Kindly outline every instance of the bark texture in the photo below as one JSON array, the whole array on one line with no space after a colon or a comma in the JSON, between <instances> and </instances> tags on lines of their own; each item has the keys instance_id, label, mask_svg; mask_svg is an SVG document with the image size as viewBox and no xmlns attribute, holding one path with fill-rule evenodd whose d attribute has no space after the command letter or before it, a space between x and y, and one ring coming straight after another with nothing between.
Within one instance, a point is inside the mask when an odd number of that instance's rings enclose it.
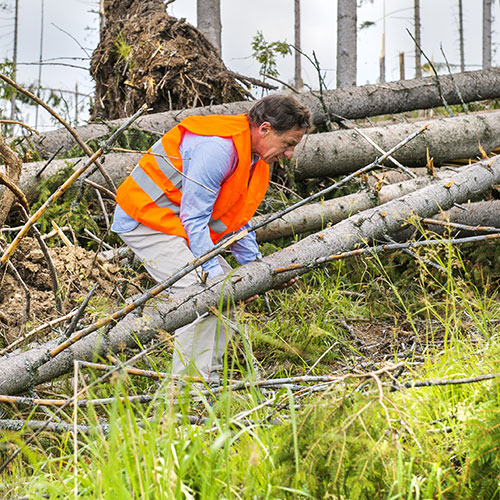
<instances>
[{"instance_id":1,"label":"bark texture","mask_svg":"<svg viewBox=\"0 0 500 500\"><path fill-rule=\"evenodd\" d=\"M435 219L445 221L449 221L460 224L472 226L486 226L500 228L500 200L488 200L462 205L462 208L455 207L451 209L433 217ZM444 232L442 228L433 225L429 228L436 232ZM460 229L461 235L468 232Z\"/></svg>"},{"instance_id":2,"label":"bark texture","mask_svg":"<svg viewBox=\"0 0 500 500\"><path fill-rule=\"evenodd\" d=\"M370 116L399 113L412 110L432 108L443 105L433 76L419 79L393 82L382 85L372 85L332 90L324 93L324 104L334 120L334 114L351 119L364 118ZM161 135L181 121L185 117L190 115L229 114L243 113L251 106L251 102L244 101L234 103L186 109L182 111L171 111L144 116L137 121L136 126L143 130ZM464 102L500 98L500 67L486 70L473 71L452 75L461 92ZM62 147L65 151L73 147L73 140L66 130L60 129L42 134L35 144L38 151L47 156ZM326 119L323 107L318 99L310 93L303 93L299 98L311 109L315 126L324 126ZM439 76L445 99L450 104L460 104L460 99L450 75ZM76 129L84 141L102 136L110 131L107 126L100 124L89 124ZM110 126L116 127L123 123L123 119L109 122Z\"/></svg>"},{"instance_id":3,"label":"bark texture","mask_svg":"<svg viewBox=\"0 0 500 500\"><path fill-rule=\"evenodd\" d=\"M219 55L221 55L221 30L222 28L221 23L220 0L197 0L197 28L199 29L218 51Z\"/></svg>"},{"instance_id":4,"label":"bark texture","mask_svg":"<svg viewBox=\"0 0 500 500\"><path fill-rule=\"evenodd\" d=\"M274 288L307 271L303 268L275 275L274 269L297 263L311 262L318 258L352 249L368 240L379 239L398 230L409 216L429 217L442 209L448 209L455 203L462 203L483 193L493 185L500 182L500 158L486 162L473 165L454 177L452 182L445 180L383 205L363 212L272 255L237 269L229 279L211 279L207 284L194 287L181 294L175 296L175 300L158 299L145 308L140 314L136 312L130 314L116 324L106 335L96 332L79 341L36 370L32 369L34 362L55 343L48 343L26 352L0 358L0 394L15 394L26 390L38 384L52 379L71 370L73 359L90 359L98 354L116 351L126 345L135 346L138 340L143 344L157 336L162 329L170 332L192 321L211 306L217 304L220 295L238 301Z\"/></svg>"},{"instance_id":5,"label":"bark texture","mask_svg":"<svg viewBox=\"0 0 500 500\"><path fill-rule=\"evenodd\" d=\"M481 157L480 145L488 153L500 144L500 111L471 115L463 115L452 118L435 119L424 122L403 123L359 129L380 147L386 151L425 124L430 124L425 132L394 154L395 158L404 165L413 167L426 165L427 150L435 165L439 165L458 159ZM380 155L376 148L354 130L342 130L334 132L309 135L297 148L295 154L297 161L295 172L296 180L311 177L334 176L352 172L371 162ZM389 159L385 165L392 165Z\"/></svg>"},{"instance_id":6,"label":"bark texture","mask_svg":"<svg viewBox=\"0 0 500 500\"><path fill-rule=\"evenodd\" d=\"M438 182L440 178L451 175L443 170L435 180L430 175L382 187L379 191L373 189L317 203L313 203L299 208L261 228L256 231L258 242L269 241L302 233L317 231L335 224L353 215L373 207L383 204L434 183ZM266 215L252 218L252 223L258 223L266 219Z\"/></svg>"},{"instance_id":7,"label":"bark texture","mask_svg":"<svg viewBox=\"0 0 500 500\"><path fill-rule=\"evenodd\" d=\"M349 0L338 0L337 9L337 88L352 87L356 86L357 52L357 5L355 1Z\"/></svg>"},{"instance_id":8,"label":"bark texture","mask_svg":"<svg viewBox=\"0 0 500 500\"><path fill-rule=\"evenodd\" d=\"M0 134L0 159L3 159L6 165L4 174L7 180L12 183L17 185L22 171L22 162L18 155L9 147L5 141L4 137ZM0 227L2 227L8 215L13 202L15 200L15 196L10 189L0 186Z\"/></svg>"}]
</instances>

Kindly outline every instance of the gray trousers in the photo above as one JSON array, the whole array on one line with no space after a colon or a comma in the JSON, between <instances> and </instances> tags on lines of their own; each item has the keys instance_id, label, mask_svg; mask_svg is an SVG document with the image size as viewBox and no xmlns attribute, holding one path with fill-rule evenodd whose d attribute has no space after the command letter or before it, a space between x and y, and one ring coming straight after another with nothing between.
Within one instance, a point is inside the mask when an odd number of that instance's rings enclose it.
<instances>
[{"instance_id":1,"label":"gray trousers","mask_svg":"<svg viewBox=\"0 0 500 500\"><path fill-rule=\"evenodd\" d=\"M226 344L226 334L224 324L213 316L199 318L192 323L177 330L174 347L174 352L172 364L172 374L180 376L187 374L198 375L209 381L218 381L217 373L221 370ZM140 223L137 228L129 232L120 234L121 238L139 258L150 275L158 282L162 282L195 258L191 252L184 238L173 235L168 235L150 228ZM177 281L170 289L173 294L199 282L200 267ZM225 273L231 272L231 266L220 256L219 261Z\"/></svg>"}]
</instances>

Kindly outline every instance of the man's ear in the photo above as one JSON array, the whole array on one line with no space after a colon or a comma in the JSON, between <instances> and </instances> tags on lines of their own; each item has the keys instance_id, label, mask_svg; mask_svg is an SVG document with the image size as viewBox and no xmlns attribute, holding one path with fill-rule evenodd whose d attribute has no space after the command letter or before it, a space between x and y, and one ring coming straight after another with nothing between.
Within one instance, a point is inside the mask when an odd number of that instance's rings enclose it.
<instances>
[{"instance_id":1,"label":"man's ear","mask_svg":"<svg viewBox=\"0 0 500 500\"><path fill-rule=\"evenodd\" d=\"M270 122L266 121L259 126L259 133L263 136L267 135L271 130L272 128Z\"/></svg>"}]
</instances>

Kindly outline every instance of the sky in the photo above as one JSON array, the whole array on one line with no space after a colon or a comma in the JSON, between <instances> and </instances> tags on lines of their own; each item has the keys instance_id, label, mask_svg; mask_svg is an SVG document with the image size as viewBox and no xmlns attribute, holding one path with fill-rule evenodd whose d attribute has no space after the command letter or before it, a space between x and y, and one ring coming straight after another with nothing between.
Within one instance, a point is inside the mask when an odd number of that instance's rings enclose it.
<instances>
[{"instance_id":1,"label":"sky","mask_svg":"<svg viewBox=\"0 0 500 500\"><path fill-rule=\"evenodd\" d=\"M89 58L98 41L98 0L19 0L18 71L17 80L24 85L38 81L38 62L40 55L40 48L43 4L43 30L41 87L74 91L77 83L79 94L90 95L93 90L93 83L88 72ZM379 76L379 61L385 24L386 81L399 80L399 52L405 52L406 78L414 78L414 45L406 30L413 32L413 0L364 0L358 10L358 26L367 21L375 22L374 26L358 31L357 84L377 83ZM252 57L251 41L259 30L268 42L280 40L294 43L293 0L221 0L222 34L222 57L227 67L236 72L255 77L259 77L259 65ZM336 18L337 2L333 0L301 0L302 50L311 57L314 50L322 69L328 88L335 88L336 44ZM421 0L422 48L432 61L444 62L441 46L450 64L459 64L458 29L458 0ZM482 0L464 0L465 62L467 70L481 69L481 46ZM13 58L14 9L0 11L0 60ZM176 0L168 6L168 13L196 25L196 0ZM500 64L500 30L497 22L500 17L500 2L493 2L493 65ZM279 79L292 83L294 72L294 60L292 55L278 60ZM312 88L318 87L318 75L313 65L303 58L302 65L304 82ZM40 131L56 128L44 112L40 112L37 126ZM75 119L75 95L68 92L65 96L70 116ZM80 103L85 108L78 111L78 118L81 123L88 117L86 97L79 96ZM35 122L35 113L32 109L25 111L24 121L32 126ZM0 4L4 3L13 6L15 0L0 0ZM61 65L79 66L85 69Z\"/></svg>"}]
</instances>

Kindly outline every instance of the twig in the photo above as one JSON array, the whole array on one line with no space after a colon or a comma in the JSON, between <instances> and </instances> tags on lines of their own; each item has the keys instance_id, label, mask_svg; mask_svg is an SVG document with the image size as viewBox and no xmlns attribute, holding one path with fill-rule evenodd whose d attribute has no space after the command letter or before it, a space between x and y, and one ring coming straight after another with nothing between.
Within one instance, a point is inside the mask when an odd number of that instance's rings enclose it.
<instances>
[{"instance_id":1,"label":"twig","mask_svg":"<svg viewBox=\"0 0 500 500\"><path fill-rule=\"evenodd\" d=\"M71 318L76 314L77 310L75 310L63 316L50 321L39 326L24 335L24 336L17 339L9 345L4 348L0 351L0 357L7 353L11 351L21 344L25 341L38 334L59 324Z\"/></svg>"},{"instance_id":2,"label":"twig","mask_svg":"<svg viewBox=\"0 0 500 500\"><path fill-rule=\"evenodd\" d=\"M91 158L95 156L91 149L82 141L75 129L42 100L35 95L18 84L4 74L0 73L0 78L20 92L27 96L45 109L64 126L87 155ZM111 179L98 160L99 154L94 160L101 173L108 183L108 184L113 191L116 191L116 187Z\"/></svg>"},{"instance_id":3,"label":"twig","mask_svg":"<svg viewBox=\"0 0 500 500\"><path fill-rule=\"evenodd\" d=\"M0 122L1 123L9 124L18 125L29 130L29 131L38 135L40 135L40 133L35 129L22 122L14 120L1 119Z\"/></svg>"},{"instance_id":4,"label":"twig","mask_svg":"<svg viewBox=\"0 0 500 500\"><path fill-rule=\"evenodd\" d=\"M386 152L382 148L375 143L370 137L365 134L362 130L355 126L355 122L339 115L334 113L330 113L335 117L338 118L341 122L354 124L353 130L359 134L363 138L371 145L377 149L380 153L384 154ZM397 160L393 156L389 156L388 159L393 162L396 166L409 175L413 178L417 178L417 175L409 169L403 165Z\"/></svg>"},{"instance_id":5,"label":"twig","mask_svg":"<svg viewBox=\"0 0 500 500\"><path fill-rule=\"evenodd\" d=\"M162 158L171 167L179 174L186 179L198 185L207 190L213 194L218 194L214 190L191 178L177 168L175 166L170 160L169 156L163 154L155 153L148 151L138 151L122 148L116 147L111 149L114 151L128 153L139 153L144 155L148 155Z\"/></svg>"},{"instance_id":6,"label":"twig","mask_svg":"<svg viewBox=\"0 0 500 500\"><path fill-rule=\"evenodd\" d=\"M98 202L99 204L104 218L106 229L109 233L110 227L110 222L109 217L100 192L98 189L94 188Z\"/></svg>"},{"instance_id":7,"label":"twig","mask_svg":"<svg viewBox=\"0 0 500 500\"><path fill-rule=\"evenodd\" d=\"M403 388L429 387L434 386L459 385L464 384L475 383L500 378L500 373L490 373L468 378L444 379L432 379L420 381L407 382L403 383L399 383L397 387L396 385L393 390L397 390Z\"/></svg>"},{"instance_id":8,"label":"twig","mask_svg":"<svg viewBox=\"0 0 500 500\"><path fill-rule=\"evenodd\" d=\"M44 256L48 269L57 312L60 313L63 311L63 307L61 299L58 292L59 288L58 283L57 272L47 246L40 233L37 227L33 224L30 228L30 230L37 241ZM20 208L26 221L29 220L29 214L22 205Z\"/></svg>"},{"instance_id":9,"label":"twig","mask_svg":"<svg viewBox=\"0 0 500 500\"><path fill-rule=\"evenodd\" d=\"M262 73L262 76L268 78L277 82L281 84L296 94L300 94L300 92L292 86L285 82L279 79L274 76L267 73Z\"/></svg>"},{"instance_id":10,"label":"twig","mask_svg":"<svg viewBox=\"0 0 500 500\"><path fill-rule=\"evenodd\" d=\"M47 161L44 165L35 175L37 177L39 177L43 172L50 164L56 157L63 148L63 146L60 146L56 152L52 154L52 155Z\"/></svg>"},{"instance_id":11,"label":"twig","mask_svg":"<svg viewBox=\"0 0 500 500\"><path fill-rule=\"evenodd\" d=\"M421 223L429 225L438 225L446 227L473 232L491 232L495 233L500 232L500 228L493 227L489 226L473 226L439 220L426 218L421 219Z\"/></svg>"},{"instance_id":12,"label":"twig","mask_svg":"<svg viewBox=\"0 0 500 500\"><path fill-rule=\"evenodd\" d=\"M432 69L433 70L435 79L439 94L445 108L451 117L454 117L454 113L449 106L443 94L439 78L438 73L431 60L427 56L414 37L408 29L406 30L414 42L418 49L428 62Z\"/></svg>"},{"instance_id":13,"label":"twig","mask_svg":"<svg viewBox=\"0 0 500 500\"><path fill-rule=\"evenodd\" d=\"M73 332L86 309L91 298L94 292L98 285L98 283L95 283L76 312L71 321L69 325L63 334L63 338L68 338Z\"/></svg>"},{"instance_id":14,"label":"twig","mask_svg":"<svg viewBox=\"0 0 500 500\"><path fill-rule=\"evenodd\" d=\"M112 191L111 191L104 187L86 178L82 179L84 183L100 191L108 197L113 200L115 200L115 196Z\"/></svg>"},{"instance_id":15,"label":"twig","mask_svg":"<svg viewBox=\"0 0 500 500\"><path fill-rule=\"evenodd\" d=\"M461 103L462 104L462 108L466 114L469 114L469 110L467 104L464 102L460 89L456 83L447 58L443 49L442 44L440 44L440 49L446 63L449 75L454 86Z\"/></svg>"},{"instance_id":16,"label":"twig","mask_svg":"<svg viewBox=\"0 0 500 500\"><path fill-rule=\"evenodd\" d=\"M98 243L107 250L113 250L113 247L110 245L106 243L105 243L103 239L98 237L89 230L86 228L84 228L84 231L90 238Z\"/></svg>"},{"instance_id":17,"label":"twig","mask_svg":"<svg viewBox=\"0 0 500 500\"><path fill-rule=\"evenodd\" d=\"M7 249L2 256L0 260L0 268L4 265L18 245L20 241L35 222L41 217L48 207L63 195L64 193L75 181L79 177L87 170L89 166L93 164L114 142L121 133L132 123L148 109L144 106L123 125L117 130L113 134L99 150L95 152L87 162L70 176L46 201L26 223ZM5 77L0 74L0 78Z\"/></svg>"},{"instance_id":18,"label":"twig","mask_svg":"<svg viewBox=\"0 0 500 500\"><path fill-rule=\"evenodd\" d=\"M278 268L273 271L276 274L306 267L316 267L330 261L343 259L349 257L362 255L368 253L375 254L391 250L396 250L414 247L429 246L437 245L441 244L446 245L458 245L468 243L483 241L495 240L500 238L500 233L451 239L432 239L421 241L387 244L361 248L354 250L316 259L314 262L305 264L301 263L294 264L283 268Z\"/></svg>"},{"instance_id":19,"label":"twig","mask_svg":"<svg viewBox=\"0 0 500 500\"><path fill-rule=\"evenodd\" d=\"M29 420L30 421L20 420L12 420L2 419L0 422L0 429L11 431L21 431L25 429L28 429L40 432L43 430L56 433L67 432L71 432L73 429L73 425L68 423L62 422L57 423L49 421ZM109 424L100 423L100 424L91 428L89 426L81 425L77 426L79 432L83 434L89 434L91 430L100 429L103 434L109 434Z\"/></svg>"}]
</instances>

